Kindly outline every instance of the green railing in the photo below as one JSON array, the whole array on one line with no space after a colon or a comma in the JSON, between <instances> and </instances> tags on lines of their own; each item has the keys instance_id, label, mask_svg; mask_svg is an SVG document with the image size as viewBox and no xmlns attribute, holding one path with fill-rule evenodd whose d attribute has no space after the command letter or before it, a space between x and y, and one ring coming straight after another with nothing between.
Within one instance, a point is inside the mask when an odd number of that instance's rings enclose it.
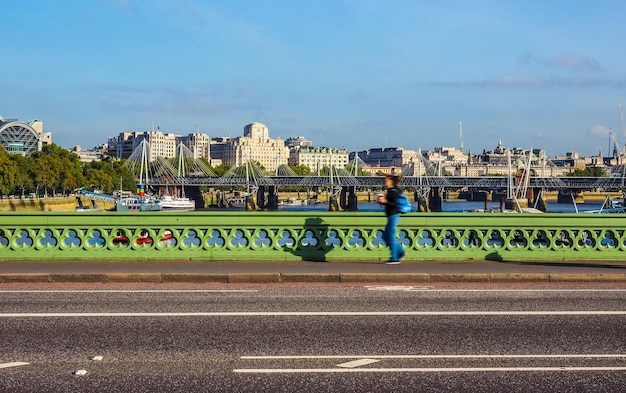
<instances>
[{"instance_id":1,"label":"green railing","mask_svg":"<svg viewBox=\"0 0 626 393\"><path fill-rule=\"evenodd\" d=\"M387 260L388 250L381 236L386 218L379 213L341 212L221 212L148 213L0 213L0 260L318 260ZM537 261L595 260L623 260L626 256L626 216L615 214L527 214L475 213L413 213L402 216L397 239L402 243L408 260L514 260Z\"/></svg>"}]
</instances>

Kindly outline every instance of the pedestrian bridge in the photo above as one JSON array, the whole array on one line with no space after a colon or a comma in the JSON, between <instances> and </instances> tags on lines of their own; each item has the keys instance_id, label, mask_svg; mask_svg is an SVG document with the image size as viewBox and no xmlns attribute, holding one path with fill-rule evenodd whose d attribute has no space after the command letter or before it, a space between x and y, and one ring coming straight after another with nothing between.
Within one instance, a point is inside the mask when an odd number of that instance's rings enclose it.
<instances>
[{"instance_id":1,"label":"pedestrian bridge","mask_svg":"<svg viewBox=\"0 0 626 393\"><path fill-rule=\"evenodd\" d=\"M0 213L0 260L50 261L59 260L132 260L149 262L153 260L249 261L259 260L364 261L378 262L388 259L388 250L382 236L385 219L382 213L348 212L198 211L189 213L159 212L133 213L104 212L73 213ZM406 251L406 260L464 260L541 261L622 260L626 249L626 221L620 214L573 214L481 213L410 213L402 216L397 239Z\"/></svg>"},{"instance_id":2,"label":"pedestrian bridge","mask_svg":"<svg viewBox=\"0 0 626 393\"><path fill-rule=\"evenodd\" d=\"M266 176L253 178L239 177L222 177L190 176L188 177L152 177L147 180L147 184L165 187L174 185L197 186L244 186L248 185L265 186L319 187L323 186L354 187L361 188L380 187L383 183L383 176ZM478 177L448 176L424 176L420 177L404 176L401 183L402 187L432 187L456 189L463 188L488 189L506 189L511 181L505 176L482 176ZM542 188L548 190L574 190L579 191L600 189L604 191L619 191L625 188L626 177L541 177L531 176L528 180L527 188Z\"/></svg>"}]
</instances>

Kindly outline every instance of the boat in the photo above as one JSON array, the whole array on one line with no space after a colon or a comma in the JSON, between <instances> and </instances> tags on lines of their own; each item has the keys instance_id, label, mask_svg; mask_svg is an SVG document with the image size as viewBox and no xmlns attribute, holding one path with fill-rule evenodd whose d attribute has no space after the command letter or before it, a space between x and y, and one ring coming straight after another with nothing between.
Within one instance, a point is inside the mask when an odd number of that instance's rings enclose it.
<instances>
[{"instance_id":1,"label":"boat","mask_svg":"<svg viewBox=\"0 0 626 393\"><path fill-rule=\"evenodd\" d=\"M279 204L281 206L303 206L308 204L308 200L303 200L291 197L288 198L280 201Z\"/></svg>"},{"instance_id":2,"label":"boat","mask_svg":"<svg viewBox=\"0 0 626 393\"><path fill-rule=\"evenodd\" d=\"M594 210L584 211L584 213L595 214L601 214L622 213L626 213L626 206L624 203L624 198L612 198L608 194L602 206L599 210ZM578 211L577 207L575 211Z\"/></svg>"},{"instance_id":3,"label":"boat","mask_svg":"<svg viewBox=\"0 0 626 393\"><path fill-rule=\"evenodd\" d=\"M187 197L182 197L167 195L163 195L160 200L160 204L163 211L188 211L195 210L195 202Z\"/></svg>"},{"instance_id":4,"label":"boat","mask_svg":"<svg viewBox=\"0 0 626 393\"><path fill-rule=\"evenodd\" d=\"M115 205L114 211L121 212L148 212L161 211L162 208L160 200L153 197L147 196L130 196L126 197L121 197L116 200Z\"/></svg>"}]
</instances>

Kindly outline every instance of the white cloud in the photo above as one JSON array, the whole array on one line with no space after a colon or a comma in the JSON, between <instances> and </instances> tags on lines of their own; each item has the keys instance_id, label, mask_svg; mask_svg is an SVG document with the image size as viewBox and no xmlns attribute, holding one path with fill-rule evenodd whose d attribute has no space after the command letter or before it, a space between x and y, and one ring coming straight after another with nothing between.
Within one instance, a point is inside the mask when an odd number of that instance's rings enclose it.
<instances>
[{"instance_id":1,"label":"white cloud","mask_svg":"<svg viewBox=\"0 0 626 393\"><path fill-rule=\"evenodd\" d=\"M567 54L563 54L547 60L546 59L546 63L553 66L567 69L572 71L581 72L598 72L602 70L602 69L598 62L588 57L583 55Z\"/></svg>"},{"instance_id":2,"label":"white cloud","mask_svg":"<svg viewBox=\"0 0 626 393\"><path fill-rule=\"evenodd\" d=\"M585 55L582 55L570 53L565 53L553 57L545 58L538 58L531 54L527 54L519 58L517 63L524 64L539 64L537 65L559 68L575 72L586 73L588 72L593 73L601 72L603 70L600 64L596 60Z\"/></svg>"},{"instance_id":3,"label":"white cloud","mask_svg":"<svg viewBox=\"0 0 626 393\"><path fill-rule=\"evenodd\" d=\"M598 137L607 138L610 134L610 128L600 125L595 125L589 130L588 135L594 137Z\"/></svg>"}]
</instances>

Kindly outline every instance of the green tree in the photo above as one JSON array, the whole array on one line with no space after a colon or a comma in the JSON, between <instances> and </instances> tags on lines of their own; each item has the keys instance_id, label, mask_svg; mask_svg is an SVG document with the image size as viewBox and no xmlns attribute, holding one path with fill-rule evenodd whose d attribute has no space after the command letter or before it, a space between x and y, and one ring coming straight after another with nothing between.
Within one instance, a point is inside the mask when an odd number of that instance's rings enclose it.
<instances>
[{"instance_id":1,"label":"green tree","mask_svg":"<svg viewBox=\"0 0 626 393\"><path fill-rule=\"evenodd\" d=\"M0 146L0 195L6 195L12 192L15 188L15 183L18 172L18 167L9 157L2 146Z\"/></svg>"},{"instance_id":2,"label":"green tree","mask_svg":"<svg viewBox=\"0 0 626 393\"><path fill-rule=\"evenodd\" d=\"M305 176L310 174L311 170L309 166L301 164L302 165L296 166L290 166L291 169L299 176Z\"/></svg>"},{"instance_id":3,"label":"green tree","mask_svg":"<svg viewBox=\"0 0 626 393\"><path fill-rule=\"evenodd\" d=\"M84 175L83 186L87 188L95 187L96 188L110 194L121 187L124 190L130 190L134 191L136 187L135 179L132 170L124 166L124 160L119 160L109 157L101 161L94 161L84 166L83 173ZM120 179L123 181L120 186Z\"/></svg>"},{"instance_id":4,"label":"green tree","mask_svg":"<svg viewBox=\"0 0 626 393\"><path fill-rule=\"evenodd\" d=\"M49 189L53 189L59 182L59 161L51 155L41 155L35 159L35 166L37 169L35 173L35 183L36 193L38 194L40 189L44 188L44 194L47 195Z\"/></svg>"},{"instance_id":5,"label":"green tree","mask_svg":"<svg viewBox=\"0 0 626 393\"><path fill-rule=\"evenodd\" d=\"M363 170L361 167L358 167L357 170L357 175L355 176L371 176L371 173L368 172ZM354 165L352 164L347 164L346 163L345 168L349 173L354 174Z\"/></svg>"},{"instance_id":6,"label":"green tree","mask_svg":"<svg viewBox=\"0 0 626 393\"><path fill-rule=\"evenodd\" d=\"M114 184L112 175L101 169L91 167L86 169L86 179L89 179L90 185L106 193L112 193L114 189Z\"/></svg>"},{"instance_id":7,"label":"green tree","mask_svg":"<svg viewBox=\"0 0 626 393\"><path fill-rule=\"evenodd\" d=\"M226 164L221 164L217 166L211 169L220 177L222 176L231 169L231 166Z\"/></svg>"},{"instance_id":8,"label":"green tree","mask_svg":"<svg viewBox=\"0 0 626 393\"><path fill-rule=\"evenodd\" d=\"M607 175L604 169L600 167L586 167L584 170L578 169L571 173L567 175L569 176L578 177L606 177Z\"/></svg>"},{"instance_id":9,"label":"green tree","mask_svg":"<svg viewBox=\"0 0 626 393\"><path fill-rule=\"evenodd\" d=\"M27 190L34 190L34 183L35 163L34 159L30 156L24 156L20 154L10 154L9 159L14 162L17 166L18 170L15 182L16 191L19 191L22 198L23 198Z\"/></svg>"},{"instance_id":10,"label":"green tree","mask_svg":"<svg viewBox=\"0 0 626 393\"><path fill-rule=\"evenodd\" d=\"M53 191L69 190L78 187L82 182L82 164L76 154L55 144L51 144L43 146L42 150L33 154L37 169L35 174L35 178L37 193L42 186L47 194L49 189Z\"/></svg>"}]
</instances>

